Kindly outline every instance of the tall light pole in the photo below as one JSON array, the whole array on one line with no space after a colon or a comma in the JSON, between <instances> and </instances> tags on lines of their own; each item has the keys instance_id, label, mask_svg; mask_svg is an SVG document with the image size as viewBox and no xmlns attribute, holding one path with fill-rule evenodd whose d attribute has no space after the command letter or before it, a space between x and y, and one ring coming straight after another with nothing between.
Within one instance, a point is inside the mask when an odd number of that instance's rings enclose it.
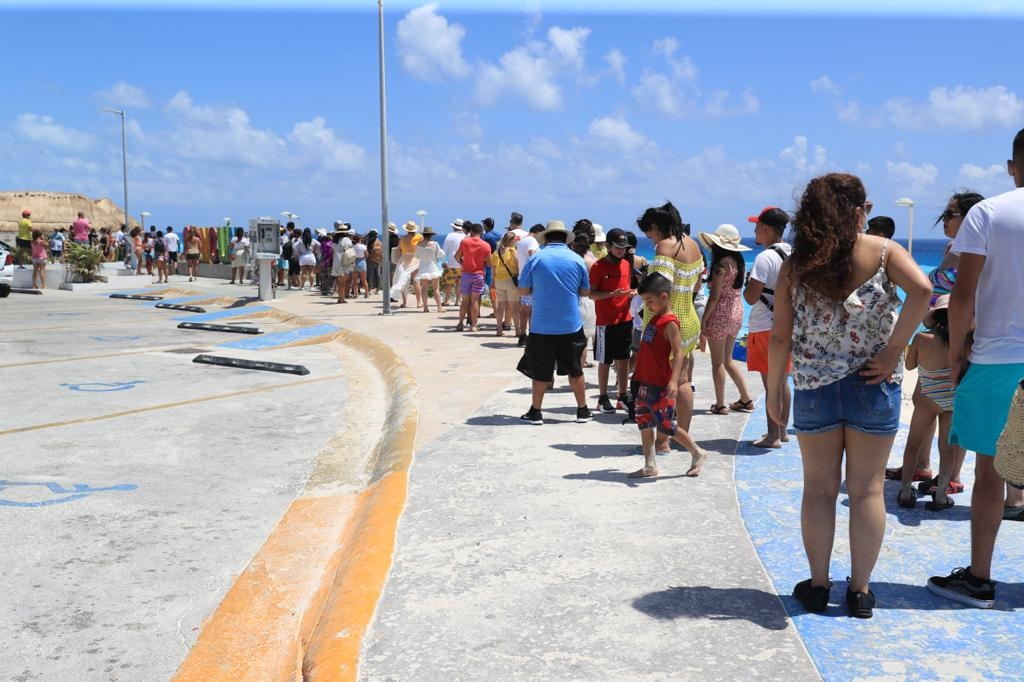
<instances>
[{"instance_id":1,"label":"tall light pole","mask_svg":"<svg viewBox=\"0 0 1024 682\"><path fill-rule=\"evenodd\" d=\"M420 219L420 229L422 233L424 226L424 218L426 214L427 216L427 211L421 209L416 212L416 214Z\"/></svg>"},{"instance_id":2,"label":"tall light pole","mask_svg":"<svg viewBox=\"0 0 1024 682\"><path fill-rule=\"evenodd\" d=\"M378 0L379 58L380 131L381 185L381 225L380 238L387 236L389 240L388 244L382 244L382 269L381 280L386 279L390 285L391 279L389 217L388 210L387 157L386 102L385 68L384 49L384 17L383 0ZM391 304L390 287L381 286L383 297L383 315L391 315Z\"/></svg>"},{"instance_id":3,"label":"tall light pole","mask_svg":"<svg viewBox=\"0 0 1024 682\"><path fill-rule=\"evenodd\" d=\"M124 110L103 108L102 111L119 115L121 120L122 146L123 182L124 204L124 220L125 230L127 231L129 227L128 187L127 172L126 137L126 115Z\"/></svg>"},{"instance_id":4,"label":"tall light pole","mask_svg":"<svg viewBox=\"0 0 1024 682\"><path fill-rule=\"evenodd\" d=\"M895 205L908 208L908 252L912 257L913 225L913 212L914 202L911 198L903 197L895 201Z\"/></svg>"}]
</instances>

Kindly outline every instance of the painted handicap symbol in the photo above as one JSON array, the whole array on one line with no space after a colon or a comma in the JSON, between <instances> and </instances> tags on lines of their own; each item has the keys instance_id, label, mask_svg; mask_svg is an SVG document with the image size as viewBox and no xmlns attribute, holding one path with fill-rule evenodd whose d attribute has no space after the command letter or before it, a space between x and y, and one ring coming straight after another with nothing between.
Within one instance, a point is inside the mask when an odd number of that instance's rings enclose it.
<instances>
[{"instance_id":1,"label":"painted handicap symbol","mask_svg":"<svg viewBox=\"0 0 1024 682\"><path fill-rule=\"evenodd\" d=\"M138 340L142 336L118 336L94 336L88 337L92 340L103 342L130 341Z\"/></svg>"},{"instance_id":2,"label":"painted handicap symbol","mask_svg":"<svg viewBox=\"0 0 1024 682\"><path fill-rule=\"evenodd\" d=\"M129 390L139 384L148 383L140 379L135 381L104 383L99 382L85 383L64 383L59 385L67 388L72 391L81 392L111 392Z\"/></svg>"},{"instance_id":3,"label":"painted handicap symbol","mask_svg":"<svg viewBox=\"0 0 1024 682\"><path fill-rule=\"evenodd\" d=\"M36 508L66 503L82 499L94 493L112 491L134 491L139 487L134 484L122 484L111 486L94 488L85 484L73 484L69 489L55 482L23 482L0 480L0 506L8 506L24 508ZM4 495L9 490L27 492L28 501L21 499L10 499Z\"/></svg>"}]
</instances>

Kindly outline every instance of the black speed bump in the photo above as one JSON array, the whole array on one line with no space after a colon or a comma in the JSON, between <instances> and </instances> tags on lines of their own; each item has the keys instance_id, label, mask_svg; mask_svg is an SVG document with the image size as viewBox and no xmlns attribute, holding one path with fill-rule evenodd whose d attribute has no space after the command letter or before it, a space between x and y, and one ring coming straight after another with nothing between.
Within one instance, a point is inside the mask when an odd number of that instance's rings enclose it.
<instances>
[{"instance_id":1,"label":"black speed bump","mask_svg":"<svg viewBox=\"0 0 1024 682\"><path fill-rule=\"evenodd\" d=\"M193 359L193 363L205 364L274 372L292 374L304 376L311 373L305 366L299 365L225 357L202 354Z\"/></svg>"},{"instance_id":2,"label":"black speed bump","mask_svg":"<svg viewBox=\"0 0 1024 682\"><path fill-rule=\"evenodd\" d=\"M155 307L157 308L196 313L204 313L206 312L204 308L197 306L163 303L158 303Z\"/></svg>"},{"instance_id":3,"label":"black speed bump","mask_svg":"<svg viewBox=\"0 0 1024 682\"><path fill-rule=\"evenodd\" d=\"M133 300L150 301L155 301L162 300L163 296L145 295L138 295L120 294L114 293L116 294L110 294L109 298Z\"/></svg>"},{"instance_id":4,"label":"black speed bump","mask_svg":"<svg viewBox=\"0 0 1024 682\"><path fill-rule=\"evenodd\" d=\"M177 328L211 331L241 333L254 335L264 333L259 328L238 326L190 322L181 322Z\"/></svg>"},{"instance_id":5,"label":"black speed bump","mask_svg":"<svg viewBox=\"0 0 1024 682\"><path fill-rule=\"evenodd\" d=\"M42 290L37 289L17 288L9 288L10 293L25 294L41 295L43 293Z\"/></svg>"}]
</instances>

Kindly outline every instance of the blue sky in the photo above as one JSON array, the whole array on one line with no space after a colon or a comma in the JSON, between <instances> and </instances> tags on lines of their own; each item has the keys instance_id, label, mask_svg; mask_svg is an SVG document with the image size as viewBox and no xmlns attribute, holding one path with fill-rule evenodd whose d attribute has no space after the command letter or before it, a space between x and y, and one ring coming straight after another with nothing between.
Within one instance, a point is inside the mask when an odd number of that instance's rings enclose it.
<instances>
[{"instance_id":1,"label":"blue sky","mask_svg":"<svg viewBox=\"0 0 1024 682\"><path fill-rule=\"evenodd\" d=\"M807 178L842 169L862 176L879 213L896 217L899 235L906 233L906 210L892 205L902 195L915 199L915 237L942 236L929 225L953 189L970 188L991 195L1013 187L1004 169L1012 135L1024 125L1024 85L1017 48L1024 26L1021 3L990 3L971 9L948 2L831 3L828 14L810 14L809 2L774 3L771 15L748 1L695 2L682 14L670 2L589 3L500 1L476 12L479 2L386 3L386 27L391 220L401 223L426 209L427 223L444 228L453 217L505 219L515 209L530 223L587 216L606 226L630 226L644 208L671 198L697 230L731 221L751 236L745 218L767 204L792 209ZM344 218L362 230L380 224L376 2L300 2L300 9L282 9L280 3L221 1L216 9L196 10L193 2L161 3L157 9L128 9L125 2L57 3L0 2L0 24L5 28L5 97L0 100L0 190L45 189L121 199L120 121L101 107L127 110L131 212L149 211L157 224L212 224L292 211L311 227Z\"/></svg>"}]
</instances>

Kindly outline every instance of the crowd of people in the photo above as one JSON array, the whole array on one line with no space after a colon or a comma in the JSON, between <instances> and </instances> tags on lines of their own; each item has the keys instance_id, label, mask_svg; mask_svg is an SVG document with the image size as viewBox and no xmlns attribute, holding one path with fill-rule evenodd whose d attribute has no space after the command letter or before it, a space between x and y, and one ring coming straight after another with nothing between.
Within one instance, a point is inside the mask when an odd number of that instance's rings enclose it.
<instances>
[{"instance_id":1,"label":"crowd of people","mask_svg":"<svg viewBox=\"0 0 1024 682\"><path fill-rule=\"evenodd\" d=\"M927 274L893 238L894 222L884 215L871 218L865 187L857 176L837 172L810 180L792 217L779 207L768 207L752 218L756 242L763 247L747 274L739 230L728 223L694 238L672 203L646 210L636 224L656 247L650 264L635 254L636 236L580 219L570 230L558 219L523 230L521 215L514 213L504 235L487 240L494 227L457 219L444 245L440 290L462 300L456 330L480 330L478 300L490 287L497 334L514 329L525 349L518 368L532 380L531 403L521 421L543 426L543 402L556 373L566 375L576 403L576 422L590 421L583 372L591 346L598 369L598 410L624 412L640 429L644 463L630 477L658 477L657 457L673 438L691 453L689 476L698 476L707 457L689 432L693 412L692 353L700 345L710 354L715 397L707 413L752 412L753 401L732 351L744 320L743 300L751 305L746 368L759 374L766 390L767 432L752 445L778 449L787 439L791 412L805 473L800 525L811 576L795 585L793 595L810 612L823 612L830 602L830 571L839 491L845 479L850 509L850 573L843 601L851 617L871 618L876 601L869 582L885 533L884 479L900 480L896 501L901 508L915 508L919 494L933 498L924 507L939 514L954 505L950 496L963 491L959 476L966 449L977 453L970 566L927 579L926 587L935 594L981 608L993 607L996 583L990 578L994 540L1002 519L1024 520L1024 490L1004 482L993 464L1015 391L1024 391L1024 308L1000 302L1024 294L1024 272L1016 261L1024 246L1024 130L1016 136L1008 169L1018 189L987 200L968 192L954 194L938 219L950 240L943 263ZM913 416L902 467L885 470L900 424L903 371L918 370ZM422 262L415 227L407 226L403 277L391 291L400 295ZM938 428L940 460L937 476L930 469L929 452ZM1024 458L1024 443L1002 448ZM730 380L738 395L730 404L725 395ZM614 403L608 388L616 371Z\"/></svg>"}]
</instances>

